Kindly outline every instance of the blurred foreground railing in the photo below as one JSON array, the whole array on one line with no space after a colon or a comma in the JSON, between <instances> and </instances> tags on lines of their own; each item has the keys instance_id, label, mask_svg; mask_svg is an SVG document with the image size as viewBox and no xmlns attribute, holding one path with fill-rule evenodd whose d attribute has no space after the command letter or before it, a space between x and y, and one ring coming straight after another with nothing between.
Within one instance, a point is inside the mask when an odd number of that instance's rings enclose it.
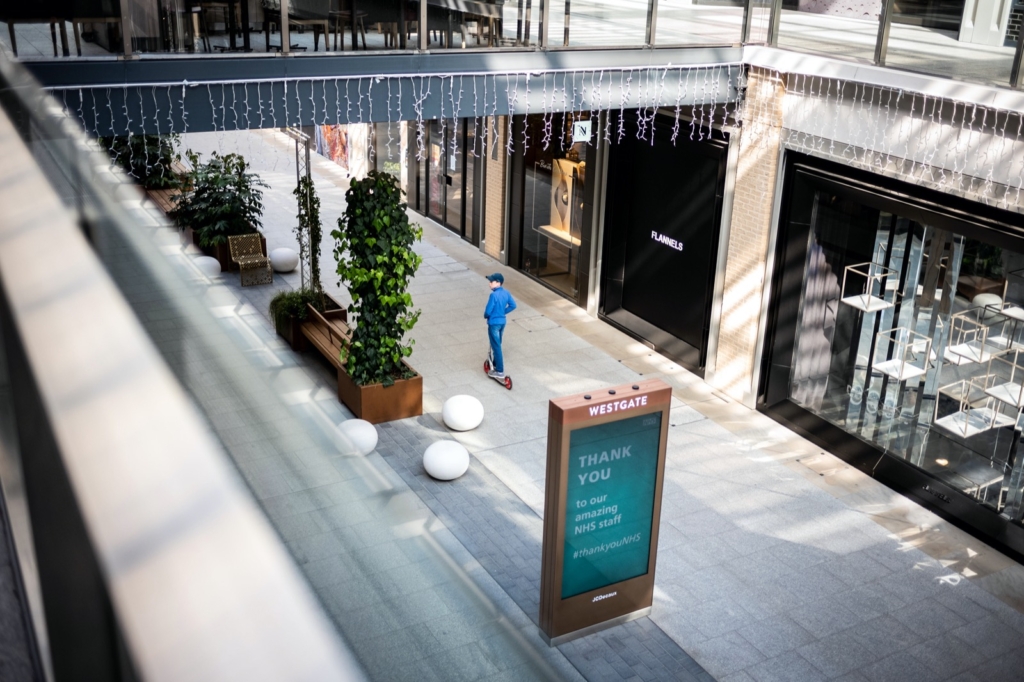
<instances>
[{"instance_id":1,"label":"blurred foreground railing","mask_svg":"<svg viewBox=\"0 0 1024 682\"><path fill-rule=\"evenodd\" d=\"M19 547L33 556L38 580L24 580L40 590L27 601L43 605L43 613L33 613L41 650L48 651L55 680L361 680L363 675L284 547L87 242L125 216L96 185L95 158L63 133L49 101L16 64L0 60L0 312L0 326L12 396L23 491L4 488L9 504L27 504L33 547Z\"/></svg>"}]
</instances>

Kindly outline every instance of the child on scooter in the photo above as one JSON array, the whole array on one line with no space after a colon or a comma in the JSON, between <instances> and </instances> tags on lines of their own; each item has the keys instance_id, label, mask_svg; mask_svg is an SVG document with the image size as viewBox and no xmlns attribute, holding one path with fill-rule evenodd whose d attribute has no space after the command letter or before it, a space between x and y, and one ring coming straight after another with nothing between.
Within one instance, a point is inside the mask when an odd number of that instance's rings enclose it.
<instances>
[{"instance_id":1,"label":"child on scooter","mask_svg":"<svg viewBox=\"0 0 1024 682\"><path fill-rule=\"evenodd\" d=\"M492 379L505 379L502 349L502 342L503 332L506 325L506 315L516 309L516 304L510 293L503 288L504 279L502 274L495 273L485 277L490 283L491 292L484 313L488 326L488 335L493 358L493 366L488 374Z\"/></svg>"}]
</instances>

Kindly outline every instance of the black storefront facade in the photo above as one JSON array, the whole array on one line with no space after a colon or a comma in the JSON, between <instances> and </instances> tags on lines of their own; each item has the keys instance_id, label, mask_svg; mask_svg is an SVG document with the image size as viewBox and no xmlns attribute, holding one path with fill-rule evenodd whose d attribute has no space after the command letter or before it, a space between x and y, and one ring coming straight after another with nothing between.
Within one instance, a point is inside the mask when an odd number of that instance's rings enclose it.
<instances>
[{"instance_id":1,"label":"black storefront facade","mask_svg":"<svg viewBox=\"0 0 1024 682\"><path fill-rule=\"evenodd\" d=\"M894 489L1018 557L1024 556L1024 458L1020 454L1024 403L1024 217L928 189L799 154L787 153L757 408Z\"/></svg>"},{"instance_id":2,"label":"black storefront facade","mask_svg":"<svg viewBox=\"0 0 1024 682\"><path fill-rule=\"evenodd\" d=\"M705 130L692 139L685 125L673 143L674 116L658 115L654 122L654 144L639 138L627 127L627 135L609 150L608 187L605 204L599 316L702 377L707 364L712 321L712 307L726 183L729 138L719 130Z\"/></svg>"},{"instance_id":3,"label":"black storefront facade","mask_svg":"<svg viewBox=\"0 0 1024 682\"><path fill-rule=\"evenodd\" d=\"M688 122L683 121L674 141L675 114L658 113L653 120L653 144L650 129L638 136L636 111L626 111L623 135L619 135L617 112L611 112L609 144L597 119L593 118L590 141L573 140L573 115L515 117L513 124L514 140L531 140L528 146L517 145L510 160L508 263L514 267L696 373L702 375L707 364L712 324L712 308L726 187L728 135L718 130L691 133Z\"/></svg>"}]
</instances>

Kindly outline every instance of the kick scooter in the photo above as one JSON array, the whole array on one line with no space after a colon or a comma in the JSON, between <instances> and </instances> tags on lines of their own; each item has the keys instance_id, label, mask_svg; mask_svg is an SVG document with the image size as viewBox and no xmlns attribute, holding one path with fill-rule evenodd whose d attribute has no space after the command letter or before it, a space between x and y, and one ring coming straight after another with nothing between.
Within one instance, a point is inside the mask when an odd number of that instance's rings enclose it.
<instances>
[{"instance_id":1,"label":"kick scooter","mask_svg":"<svg viewBox=\"0 0 1024 682\"><path fill-rule=\"evenodd\" d=\"M493 351L489 349L488 357L484 362L483 368L488 377L496 381L510 391L514 385L510 376L506 376L503 378L491 377L490 372L493 365Z\"/></svg>"}]
</instances>

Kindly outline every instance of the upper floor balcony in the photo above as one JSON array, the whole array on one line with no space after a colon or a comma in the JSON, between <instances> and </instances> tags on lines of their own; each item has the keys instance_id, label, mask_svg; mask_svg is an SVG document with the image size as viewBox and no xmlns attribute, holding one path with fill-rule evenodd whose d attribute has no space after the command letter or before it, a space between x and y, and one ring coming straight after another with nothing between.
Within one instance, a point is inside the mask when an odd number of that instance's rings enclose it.
<instances>
[{"instance_id":1,"label":"upper floor balcony","mask_svg":"<svg viewBox=\"0 0 1024 682\"><path fill-rule=\"evenodd\" d=\"M225 0L214 2L192 0L44 0L32 3L8 3L0 12L0 44L24 60L66 60L159 59L168 55L212 58L243 53L254 59L331 53L473 51L553 51L618 48L647 49L761 44L948 78L1005 87L1019 87L1021 79L1019 65L1024 55L1018 39L1024 7L1008 0L660 0Z\"/></svg>"}]
</instances>

